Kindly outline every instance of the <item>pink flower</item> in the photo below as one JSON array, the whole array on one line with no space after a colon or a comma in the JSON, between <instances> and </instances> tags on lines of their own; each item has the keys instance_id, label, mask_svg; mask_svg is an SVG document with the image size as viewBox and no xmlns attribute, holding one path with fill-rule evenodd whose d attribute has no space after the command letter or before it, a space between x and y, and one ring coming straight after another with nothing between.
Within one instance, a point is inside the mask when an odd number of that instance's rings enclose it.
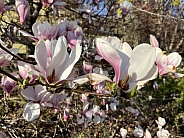
<instances>
[{"instance_id":1,"label":"pink flower","mask_svg":"<svg viewBox=\"0 0 184 138\"><path fill-rule=\"evenodd\" d=\"M155 36L151 35L150 36L150 44L155 47L159 48L159 44Z\"/></svg>"},{"instance_id":2,"label":"pink flower","mask_svg":"<svg viewBox=\"0 0 184 138\"><path fill-rule=\"evenodd\" d=\"M0 0L0 14L2 14L11 7L8 6L4 6L4 0Z\"/></svg>"},{"instance_id":3,"label":"pink flower","mask_svg":"<svg viewBox=\"0 0 184 138\"><path fill-rule=\"evenodd\" d=\"M28 16L29 12L30 12L30 8L29 4L27 0L15 0L15 5L19 15L20 22L23 23Z\"/></svg>"},{"instance_id":4,"label":"pink flower","mask_svg":"<svg viewBox=\"0 0 184 138\"><path fill-rule=\"evenodd\" d=\"M91 73L93 68L93 66L91 64L87 63L84 61L83 62L83 69L86 74L89 73Z\"/></svg>"},{"instance_id":5,"label":"pink flower","mask_svg":"<svg viewBox=\"0 0 184 138\"><path fill-rule=\"evenodd\" d=\"M18 61L18 65L19 73L24 80L28 79L27 78L31 79L29 81L29 83L32 83L39 75L39 73L37 72L35 67L33 67L35 66L27 63L21 62L23 61Z\"/></svg>"},{"instance_id":6,"label":"pink flower","mask_svg":"<svg viewBox=\"0 0 184 138\"><path fill-rule=\"evenodd\" d=\"M153 87L156 92L158 89L158 84L155 80L153 86Z\"/></svg>"},{"instance_id":7,"label":"pink flower","mask_svg":"<svg viewBox=\"0 0 184 138\"><path fill-rule=\"evenodd\" d=\"M37 66L38 69L41 73L45 79L48 84L54 84L59 83L63 80L66 80L72 71L73 68L75 64L79 59L81 54L82 47L78 44L76 46L71 52L70 55L67 51L67 45L66 38L63 36L62 36L57 40L59 41L55 40L50 41L48 40L45 42L42 40L39 41L36 47L34 55L35 55L35 59L38 65Z\"/></svg>"},{"instance_id":8,"label":"pink flower","mask_svg":"<svg viewBox=\"0 0 184 138\"><path fill-rule=\"evenodd\" d=\"M72 50L76 45L78 43L80 43L81 45L83 32L81 28L81 26L80 28L77 24L77 21L75 21L71 22L65 19L66 20L61 21L58 25L58 32L57 37L64 36L66 37L68 44L69 42L69 46Z\"/></svg>"},{"instance_id":9,"label":"pink flower","mask_svg":"<svg viewBox=\"0 0 184 138\"><path fill-rule=\"evenodd\" d=\"M47 21L46 21L42 23L41 22L37 22L33 24L32 29L35 37L39 40L43 38L45 40L47 39L52 40L50 39L55 39L58 32L58 27L57 25L53 25L53 26Z\"/></svg>"},{"instance_id":10,"label":"pink flower","mask_svg":"<svg viewBox=\"0 0 184 138\"><path fill-rule=\"evenodd\" d=\"M48 8L53 5L60 6L64 6L66 3L59 0L41 0L43 8Z\"/></svg>"},{"instance_id":11,"label":"pink flower","mask_svg":"<svg viewBox=\"0 0 184 138\"><path fill-rule=\"evenodd\" d=\"M122 10L122 14L125 15L129 13L132 8L132 3L127 1L124 1L120 3L120 9Z\"/></svg>"},{"instance_id":12,"label":"pink flower","mask_svg":"<svg viewBox=\"0 0 184 138\"><path fill-rule=\"evenodd\" d=\"M0 66L9 66L11 63L13 56L1 49L0 50ZM10 49L9 50L9 51L16 55L19 51L20 50L16 48L12 48Z\"/></svg>"},{"instance_id":13,"label":"pink flower","mask_svg":"<svg viewBox=\"0 0 184 138\"><path fill-rule=\"evenodd\" d=\"M15 86L17 86L17 82L9 77L7 76L3 76L1 81L2 81L1 87L2 85L3 90L9 94L14 91L17 87ZM12 75L16 76L17 77L19 76L15 73L12 73Z\"/></svg>"},{"instance_id":14,"label":"pink flower","mask_svg":"<svg viewBox=\"0 0 184 138\"><path fill-rule=\"evenodd\" d=\"M122 89L126 92L131 92L136 85L142 85L148 81L156 78L158 73L157 67L155 64L156 56L156 52L155 48L148 44L143 43L137 46L132 50L128 43L124 42L125 43L121 43L119 39L116 37L106 37L104 38L97 38L96 41L96 48L99 55L100 55L113 66L115 73L114 81L122 87Z\"/></svg>"},{"instance_id":15,"label":"pink flower","mask_svg":"<svg viewBox=\"0 0 184 138\"><path fill-rule=\"evenodd\" d=\"M173 52L166 56L165 54L161 53L158 54L156 59L156 63L158 67L159 74L162 75L169 73L174 73L176 71L176 67L180 65L178 64L180 64L182 59L180 55L176 52Z\"/></svg>"}]
</instances>

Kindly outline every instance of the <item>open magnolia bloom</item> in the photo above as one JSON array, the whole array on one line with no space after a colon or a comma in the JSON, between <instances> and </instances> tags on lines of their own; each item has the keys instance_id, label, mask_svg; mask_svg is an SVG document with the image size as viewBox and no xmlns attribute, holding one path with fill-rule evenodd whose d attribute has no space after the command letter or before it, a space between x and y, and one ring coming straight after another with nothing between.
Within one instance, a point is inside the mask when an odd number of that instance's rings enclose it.
<instances>
[{"instance_id":1,"label":"open magnolia bloom","mask_svg":"<svg viewBox=\"0 0 184 138\"><path fill-rule=\"evenodd\" d=\"M72 50L70 54L67 51L67 44L66 39L64 36L60 36L58 40L50 40L52 41L46 40L45 42L41 39L37 45L35 49L35 54L34 52L35 58L35 59L38 65L37 67L45 79L48 84L54 84L58 83L63 80L66 80L67 78L70 74L75 64L79 59L81 54L82 47L78 43Z\"/></svg>"},{"instance_id":2,"label":"open magnolia bloom","mask_svg":"<svg viewBox=\"0 0 184 138\"><path fill-rule=\"evenodd\" d=\"M144 43L137 46L132 50L132 49L127 42L122 43L117 37L106 37L102 38L97 38L96 41L96 48L99 55L100 55L113 66L115 73L114 81L126 92L131 92L136 85L142 85L148 81L156 78L158 73L158 70L156 64L155 66L156 55L156 51L154 47L148 44Z\"/></svg>"},{"instance_id":3,"label":"open magnolia bloom","mask_svg":"<svg viewBox=\"0 0 184 138\"><path fill-rule=\"evenodd\" d=\"M37 85L35 86L29 86L25 89L21 91L21 95L27 99L28 100L30 100L30 102L29 102L25 105L23 113L23 117L28 121L32 121L38 118L40 114L40 108L43 107L47 107L55 109L59 108L58 107L59 102L64 101L65 97L66 99L67 94L62 95L59 93L52 94L51 92L48 92L45 86Z\"/></svg>"},{"instance_id":4,"label":"open magnolia bloom","mask_svg":"<svg viewBox=\"0 0 184 138\"><path fill-rule=\"evenodd\" d=\"M0 50L0 66L9 66L11 63L13 56L8 53L5 51L1 49ZM10 51L10 52L16 55L19 51L19 49L17 48L12 48L8 50Z\"/></svg>"},{"instance_id":5,"label":"open magnolia bloom","mask_svg":"<svg viewBox=\"0 0 184 138\"><path fill-rule=\"evenodd\" d=\"M41 0L43 8L47 8L53 5L58 6L62 6L66 5L66 3L61 1L62 0Z\"/></svg>"},{"instance_id":6,"label":"open magnolia bloom","mask_svg":"<svg viewBox=\"0 0 184 138\"><path fill-rule=\"evenodd\" d=\"M182 57L176 52L170 53L169 55L165 55L163 51L159 48L159 44L155 36L151 35L150 36L150 43L154 48L155 46L156 52L156 62L158 69L160 75L162 75L170 73L174 73L175 76L178 77L183 77L181 73L181 75L177 76L178 74L177 72L175 75L176 70L176 66L177 68L180 64L182 60Z\"/></svg>"}]
</instances>

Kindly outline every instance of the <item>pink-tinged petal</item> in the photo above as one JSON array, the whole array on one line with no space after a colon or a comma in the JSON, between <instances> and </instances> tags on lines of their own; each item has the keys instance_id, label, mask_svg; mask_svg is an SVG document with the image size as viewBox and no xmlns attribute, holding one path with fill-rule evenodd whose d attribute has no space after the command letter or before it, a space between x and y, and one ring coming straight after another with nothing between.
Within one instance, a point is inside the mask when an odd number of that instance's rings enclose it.
<instances>
[{"instance_id":1,"label":"pink-tinged petal","mask_svg":"<svg viewBox=\"0 0 184 138\"><path fill-rule=\"evenodd\" d=\"M70 48L76 47L75 46L77 41L77 37L76 36L72 31L68 31L67 34L66 38L67 38L68 43L70 44Z\"/></svg>"},{"instance_id":2,"label":"pink-tinged petal","mask_svg":"<svg viewBox=\"0 0 184 138\"><path fill-rule=\"evenodd\" d=\"M119 81L120 76L120 72L121 68L122 60L117 50L111 46L109 46L111 45L102 39L98 38L96 40L96 49L99 55L100 55L113 66L115 73L115 82L118 83Z\"/></svg>"},{"instance_id":3,"label":"pink-tinged petal","mask_svg":"<svg viewBox=\"0 0 184 138\"><path fill-rule=\"evenodd\" d=\"M20 18L20 22L23 23L28 16L29 12L30 12L30 8L29 4L27 0L15 0L15 4Z\"/></svg>"},{"instance_id":4,"label":"pink-tinged petal","mask_svg":"<svg viewBox=\"0 0 184 138\"><path fill-rule=\"evenodd\" d=\"M45 44L43 40L41 39L35 47L35 53L34 51L35 59L36 61L39 66L40 66L45 70L46 70L47 64L47 52Z\"/></svg>"},{"instance_id":5,"label":"pink-tinged petal","mask_svg":"<svg viewBox=\"0 0 184 138\"><path fill-rule=\"evenodd\" d=\"M40 105L38 103L34 103L30 102L26 104L23 111L23 118L30 122L31 121L32 121L38 118L40 114Z\"/></svg>"},{"instance_id":6,"label":"pink-tinged petal","mask_svg":"<svg viewBox=\"0 0 184 138\"><path fill-rule=\"evenodd\" d=\"M150 44L154 47L159 47L159 44L155 36L151 35L150 36Z\"/></svg>"},{"instance_id":7,"label":"pink-tinged petal","mask_svg":"<svg viewBox=\"0 0 184 138\"><path fill-rule=\"evenodd\" d=\"M151 133L146 129L146 130L144 138L152 138Z\"/></svg>"},{"instance_id":8,"label":"pink-tinged petal","mask_svg":"<svg viewBox=\"0 0 184 138\"><path fill-rule=\"evenodd\" d=\"M25 81L28 76L28 73L25 67L18 65L19 73L21 77L22 77Z\"/></svg>"},{"instance_id":9,"label":"pink-tinged petal","mask_svg":"<svg viewBox=\"0 0 184 138\"><path fill-rule=\"evenodd\" d=\"M66 64L64 64L66 65L61 68L65 69L63 71L61 70L62 69L58 70L62 72L57 72L61 74L57 76L60 76L60 79L58 80L63 80L67 78L70 74L74 66L79 59L81 55L82 50L82 46L81 48L80 44L77 44L71 52L68 60Z\"/></svg>"},{"instance_id":10,"label":"pink-tinged petal","mask_svg":"<svg viewBox=\"0 0 184 138\"><path fill-rule=\"evenodd\" d=\"M147 76L147 75L150 71L154 65L155 63L155 59L156 55L155 48L148 44L141 44L137 46L133 49L132 54L130 60L130 66L128 70L128 74L131 75L132 79L132 80L136 81L134 80L140 80Z\"/></svg>"},{"instance_id":11,"label":"pink-tinged petal","mask_svg":"<svg viewBox=\"0 0 184 138\"><path fill-rule=\"evenodd\" d=\"M165 74L165 71L164 71L167 65L168 59L167 61L167 56L165 54L161 53L160 53L157 55L156 62L160 76L161 75Z\"/></svg>"},{"instance_id":12,"label":"pink-tinged petal","mask_svg":"<svg viewBox=\"0 0 184 138\"><path fill-rule=\"evenodd\" d=\"M181 55L180 55L176 52L172 52L174 53L170 53L167 57L168 61L168 65L172 65L176 67L179 66L180 62L181 64L182 59Z\"/></svg>"},{"instance_id":13,"label":"pink-tinged petal","mask_svg":"<svg viewBox=\"0 0 184 138\"><path fill-rule=\"evenodd\" d=\"M36 101L36 98L37 94L36 96L35 91L33 87L34 86L28 86L26 89L22 90L21 91L21 95L29 100Z\"/></svg>"},{"instance_id":14,"label":"pink-tinged petal","mask_svg":"<svg viewBox=\"0 0 184 138\"><path fill-rule=\"evenodd\" d=\"M59 79L60 75L59 77L59 71L61 71L56 69L60 66L63 67L62 65L65 61L67 58L68 53L67 52L67 45L66 38L63 36L59 37L59 38L56 44L52 44L52 46L50 46L54 49L52 50L53 55L52 60L48 68L47 69L47 76L52 74L52 72L55 68L56 74L56 75ZM54 41L53 39L52 41Z\"/></svg>"},{"instance_id":15,"label":"pink-tinged petal","mask_svg":"<svg viewBox=\"0 0 184 138\"><path fill-rule=\"evenodd\" d=\"M38 32L39 26L42 24L40 22L36 22L32 25L32 29L34 36L36 36L38 39Z\"/></svg>"}]
</instances>

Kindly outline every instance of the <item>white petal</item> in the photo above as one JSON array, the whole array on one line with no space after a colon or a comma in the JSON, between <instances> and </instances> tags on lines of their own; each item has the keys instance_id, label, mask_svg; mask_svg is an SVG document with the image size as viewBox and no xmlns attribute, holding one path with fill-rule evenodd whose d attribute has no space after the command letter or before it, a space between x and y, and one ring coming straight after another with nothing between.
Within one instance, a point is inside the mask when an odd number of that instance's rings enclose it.
<instances>
[{"instance_id":1,"label":"white petal","mask_svg":"<svg viewBox=\"0 0 184 138\"><path fill-rule=\"evenodd\" d=\"M45 70L46 70L47 60L47 52L45 44L42 38L35 47L35 51L34 56L35 54L35 59L39 66L40 66Z\"/></svg>"},{"instance_id":2,"label":"white petal","mask_svg":"<svg viewBox=\"0 0 184 138\"><path fill-rule=\"evenodd\" d=\"M40 105L38 103L34 103L30 102L26 104L24 109L23 112L23 118L30 122L31 121L32 121L38 118L40 114Z\"/></svg>"},{"instance_id":3,"label":"white petal","mask_svg":"<svg viewBox=\"0 0 184 138\"><path fill-rule=\"evenodd\" d=\"M134 80L140 80L144 78L149 72L152 68L155 63L155 60L156 52L154 47L148 44L141 44L137 46L133 49L132 54L130 60L130 67L128 71L129 73L127 74L131 75L133 81Z\"/></svg>"}]
</instances>

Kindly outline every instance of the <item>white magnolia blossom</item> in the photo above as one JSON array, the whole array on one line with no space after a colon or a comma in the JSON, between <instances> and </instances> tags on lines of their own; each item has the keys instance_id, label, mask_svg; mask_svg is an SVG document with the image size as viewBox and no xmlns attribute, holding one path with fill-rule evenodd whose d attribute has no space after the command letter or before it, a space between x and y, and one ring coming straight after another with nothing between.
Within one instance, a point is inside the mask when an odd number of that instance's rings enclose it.
<instances>
[{"instance_id":1,"label":"white magnolia blossom","mask_svg":"<svg viewBox=\"0 0 184 138\"><path fill-rule=\"evenodd\" d=\"M157 133L158 138L168 138L170 134L169 131L162 128L163 129L159 129L159 131Z\"/></svg>"},{"instance_id":2,"label":"white magnolia blossom","mask_svg":"<svg viewBox=\"0 0 184 138\"><path fill-rule=\"evenodd\" d=\"M143 137L144 133L144 130L143 129L139 124L138 127L137 127L133 130L133 134L136 138L140 138Z\"/></svg>"},{"instance_id":3,"label":"white magnolia blossom","mask_svg":"<svg viewBox=\"0 0 184 138\"><path fill-rule=\"evenodd\" d=\"M123 128L120 129L120 135L123 137L121 138L125 138L127 134L127 130Z\"/></svg>"},{"instance_id":4,"label":"white magnolia blossom","mask_svg":"<svg viewBox=\"0 0 184 138\"><path fill-rule=\"evenodd\" d=\"M155 120L158 125L158 128L162 128L162 125L163 127L166 123L165 119L161 117L158 117L158 120Z\"/></svg>"}]
</instances>

